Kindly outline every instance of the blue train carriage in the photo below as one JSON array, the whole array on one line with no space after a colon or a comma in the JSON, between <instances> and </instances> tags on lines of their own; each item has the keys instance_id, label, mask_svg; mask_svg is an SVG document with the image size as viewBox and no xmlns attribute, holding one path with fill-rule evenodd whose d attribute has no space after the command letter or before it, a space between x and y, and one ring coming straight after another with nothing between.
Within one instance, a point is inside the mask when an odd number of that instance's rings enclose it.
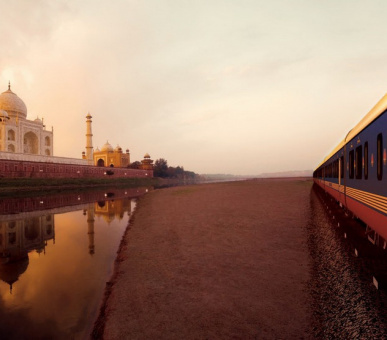
<instances>
[{"instance_id":1,"label":"blue train carriage","mask_svg":"<svg viewBox=\"0 0 387 340\"><path fill-rule=\"evenodd\" d=\"M313 173L314 181L350 211L385 239L387 239L387 125L387 95L385 95L365 117L349 132L345 138L324 160Z\"/></svg>"}]
</instances>

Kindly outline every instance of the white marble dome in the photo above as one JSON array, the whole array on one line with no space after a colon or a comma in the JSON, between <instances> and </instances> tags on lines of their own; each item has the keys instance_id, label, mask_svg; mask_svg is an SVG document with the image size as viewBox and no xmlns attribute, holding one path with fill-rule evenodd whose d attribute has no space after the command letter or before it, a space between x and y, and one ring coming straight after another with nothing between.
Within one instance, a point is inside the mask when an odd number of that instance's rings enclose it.
<instances>
[{"instance_id":1,"label":"white marble dome","mask_svg":"<svg viewBox=\"0 0 387 340\"><path fill-rule=\"evenodd\" d=\"M0 109L0 117L4 118L8 118L9 120L9 116L8 113L4 110Z\"/></svg>"},{"instance_id":2,"label":"white marble dome","mask_svg":"<svg viewBox=\"0 0 387 340\"><path fill-rule=\"evenodd\" d=\"M103 146L101 149L102 152L107 152L105 151L112 152L113 152L113 148L109 142L107 141Z\"/></svg>"},{"instance_id":3,"label":"white marble dome","mask_svg":"<svg viewBox=\"0 0 387 340\"><path fill-rule=\"evenodd\" d=\"M8 90L0 94L0 109L3 110L7 111L8 115L12 117L12 116L16 117L17 115L19 118L23 118L25 119L27 115L27 108L25 104L16 94L11 91L10 86L9 86Z\"/></svg>"}]
</instances>

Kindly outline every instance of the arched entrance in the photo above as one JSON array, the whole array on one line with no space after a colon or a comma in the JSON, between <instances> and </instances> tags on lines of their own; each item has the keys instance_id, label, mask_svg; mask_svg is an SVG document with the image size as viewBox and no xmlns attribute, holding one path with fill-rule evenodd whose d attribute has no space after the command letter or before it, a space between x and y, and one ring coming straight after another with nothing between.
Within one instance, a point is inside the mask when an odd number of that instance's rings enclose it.
<instances>
[{"instance_id":1,"label":"arched entrance","mask_svg":"<svg viewBox=\"0 0 387 340\"><path fill-rule=\"evenodd\" d=\"M102 167L104 167L104 160L103 159L99 159L97 162L97 166Z\"/></svg>"},{"instance_id":2,"label":"arched entrance","mask_svg":"<svg viewBox=\"0 0 387 340\"><path fill-rule=\"evenodd\" d=\"M24 135L24 153L34 154L38 154L38 137L34 133L30 131Z\"/></svg>"},{"instance_id":3,"label":"arched entrance","mask_svg":"<svg viewBox=\"0 0 387 340\"><path fill-rule=\"evenodd\" d=\"M40 223L38 218L30 218L32 219L27 219L25 220L24 231L24 235L27 240L32 241L36 240L39 237L40 233Z\"/></svg>"}]
</instances>

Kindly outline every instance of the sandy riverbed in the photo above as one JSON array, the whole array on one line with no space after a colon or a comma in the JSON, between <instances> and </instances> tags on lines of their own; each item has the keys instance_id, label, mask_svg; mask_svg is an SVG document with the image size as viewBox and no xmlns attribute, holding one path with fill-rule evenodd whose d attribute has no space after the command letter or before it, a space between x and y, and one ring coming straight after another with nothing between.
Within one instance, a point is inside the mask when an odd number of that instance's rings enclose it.
<instances>
[{"instance_id":1,"label":"sandy riverbed","mask_svg":"<svg viewBox=\"0 0 387 340\"><path fill-rule=\"evenodd\" d=\"M307 286L310 279L308 270L309 258L305 229L312 180L308 179L273 179L209 184L156 190L141 198L133 220L124 237L113 277L108 286L109 294L93 337L108 339L190 339L309 338L311 333L309 296Z\"/></svg>"}]
</instances>

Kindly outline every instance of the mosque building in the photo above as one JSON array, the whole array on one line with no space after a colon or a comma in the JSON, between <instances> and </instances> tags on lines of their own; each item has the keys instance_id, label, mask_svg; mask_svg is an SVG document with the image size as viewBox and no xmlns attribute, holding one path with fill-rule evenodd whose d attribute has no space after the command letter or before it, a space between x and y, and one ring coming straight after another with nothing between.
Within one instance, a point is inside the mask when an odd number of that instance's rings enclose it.
<instances>
[{"instance_id":1,"label":"mosque building","mask_svg":"<svg viewBox=\"0 0 387 340\"><path fill-rule=\"evenodd\" d=\"M37 118L34 120L27 120L27 108L23 101L12 91L9 83L8 88L9 89L0 95L0 151L4 151L8 152L26 154L51 156L53 153L53 131L47 131L42 119Z\"/></svg>"},{"instance_id":2,"label":"mosque building","mask_svg":"<svg viewBox=\"0 0 387 340\"><path fill-rule=\"evenodd\" d=\"M86 118L86 151L82 152L82 158L70 158L53 156L53 128L49 132L44 124L43 119L27 120L27 108L24 102L12 90L9 82L8 90L0 94L0 172L3 177L100 177L111 175L117 177L137 177L148 176L153 177L153 162L147 153L144 158L139 169L130 169L130 156L129 149L124 150L118 145L114 148L108 142L99 149L94 150L92 140L92 117L89 112ZM101 168L113 167L118 169L106 171ZM89 168L83 166L91 166Z\"/></svg>"},{"instance_id":3,"label":"mosque building","mask_svg":"<svg viewBox=\"0 0 387 340\"><path fill-rule=\"evenodd\" d=\"M124 154L122 148L118 145L114 150L108 140L99 151L98 147L93 153L93 164L97 166L121 167L128 167L130 164L130 158L129 149L126 149L126 151Z\"/></svg>"},{"instance_id":4,"label":"mosque building","mask_svg":"<svg viewBox=\"0 0 387 340\"><path fill-rule=\"evenodd\" d=\"M113 167L124 168L129 167L130 163L130 154L129 149L126 149L125 153L123 153L123 149L118 145L113 149L112 145L108 141L102 146L101 151L98 147L93 152L92 133L92 117L89 112L86 118L86 152L82 152L82 158L87 160L88 164L100 167ZM140 167L143 170L153 170L153 160L151 160L149 155L150 154L146 153Z\"/></svg>"}]
</instances>

